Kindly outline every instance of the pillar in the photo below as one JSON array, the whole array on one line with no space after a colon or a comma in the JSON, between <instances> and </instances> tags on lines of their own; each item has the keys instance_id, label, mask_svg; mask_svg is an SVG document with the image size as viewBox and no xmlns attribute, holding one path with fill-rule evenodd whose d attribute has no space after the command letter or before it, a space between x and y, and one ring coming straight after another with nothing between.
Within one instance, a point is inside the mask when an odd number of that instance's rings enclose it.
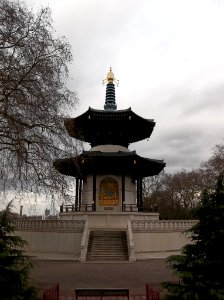
<instances>
[{"instance_id":1,"label":"pillar","mask_svg":"<svg viewBox=\"0 0 224 300\"><path fill-rule=\"evenodd\" d=\"M136 183L136 194L137 198L136 196L137 200L137 206L139 209L139 204L140 206L139 201L139 181L137 178Z\"/></svg>"},{"instance_id":2,"label":"pillar","mask_svg":"<svg viewBox=\"0 0 224 300\"><path fill-rule=\"evenodd\" d=\"M82 179L79 179L79 187L78 200L78 204L79 208L81 208L82 200Z\"/></svg>"},{"instance_id":3,"label":"pillar","mask_svg":"<svg viewBox=\"0 0 224 300\"><path fill-rule=\"evenodd\" d=\"M143 205L143 193L142 182L142 178L140 178L139 181L139 200L140 208L142 211Z\"/></svg>"},{"instance_id":4,"label":"pillar","mask_svg":"<svg viewBox=\"0 0 224 300\"><path fill-rule=\"evenodd\" d=\"M136 183L137 185L137 206L141 211L143 204L143 197L142 182L142 178L138 178Z\"/></svg>"},{"instance_id":5,"label":"pillar","mask_svg":"<svg viewBox=\"0 0 224 300\"><path fill-rule=\"evenodd\" d=\"M76 187L75 202L75 211L79 210L78 209L79 204L78 201L79 186L79 180L80 179L76 178Z\"/></svg>"},{"instance_id":6,"label":"pillar","mask_svg":"<svg viewBox=\"0 0 224 300\"><path fill-rule=\"evenodd\" d=\"M125 176L126 175L122 174L122 211L126 210L125 209L124 205L125 199Z\"/></svg>"}]
</instances>

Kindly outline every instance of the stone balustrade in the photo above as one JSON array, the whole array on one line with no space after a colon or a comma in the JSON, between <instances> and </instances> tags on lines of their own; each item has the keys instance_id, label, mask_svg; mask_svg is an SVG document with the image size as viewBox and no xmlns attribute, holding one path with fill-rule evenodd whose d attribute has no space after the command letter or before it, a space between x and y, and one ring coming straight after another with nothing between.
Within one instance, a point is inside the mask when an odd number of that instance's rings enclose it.
<instances>
[{"instance_id":1,"label":"stone balustrade","mask_svg":"<svg viewBox=\"0 0 224 300\"><path fill-rule=\"evenodd\" d=\"M137 231L185 231L189 229L199 221L196 220L148 220L131 220L132 230L136 232Z\"/></svg>"},{"instance_id":2,"label":"stone balustrade","mask_svg":"<svg viewBox=\"0 0 224 300\"><path fill-rule=\"evenodd\" d=\"M20 220L18 221L14 221L14 225L15 225L17 231L45 231L77 231L82 232L84 228L85 222L84 220Z\"/></svg>"}]
</instances>

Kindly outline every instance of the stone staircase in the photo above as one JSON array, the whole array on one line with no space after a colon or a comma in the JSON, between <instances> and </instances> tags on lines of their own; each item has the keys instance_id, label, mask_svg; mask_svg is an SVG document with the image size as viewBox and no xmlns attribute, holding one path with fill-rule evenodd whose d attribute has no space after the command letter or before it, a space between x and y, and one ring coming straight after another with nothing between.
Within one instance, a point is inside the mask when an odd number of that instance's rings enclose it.
<instances>
[{"instance_id":1,"label":"stone staircase","mask_svg":"<svg viewBox=\"0 0 224 300\"><path fill-rule=\"evenodd\" d=\"M127 237L125 231L109 231L99 230L90 231L88 246L86 260L89 261L121 261L128 260L128 256Z\"/></svg>"}]
</instances>

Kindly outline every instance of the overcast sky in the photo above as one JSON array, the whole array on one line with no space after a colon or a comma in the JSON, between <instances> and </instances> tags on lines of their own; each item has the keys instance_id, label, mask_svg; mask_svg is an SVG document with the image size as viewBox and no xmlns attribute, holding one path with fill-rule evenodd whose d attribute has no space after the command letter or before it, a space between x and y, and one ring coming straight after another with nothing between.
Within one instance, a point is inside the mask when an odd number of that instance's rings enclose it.
<instances>
[{"instance_id":1,"label":"overcast sky","mask_svg":"<svg viewBox=\"0 0 224 300\"><path fill-rule=\"evenodd\" d=\"M69 83L70 87L78 93L80 104L72 114L73 118L86 111L90 105L94 108L103 109L106 87L101 85L111 65L116 78L120 80L120 84L116 91L116 100L118 109L124 109L131 106L133 111L145 118L156 120L156 126L150 140L131 145L131 149L136 149L138 154L145 157L159 159L164 159L167 164L166 171L172 172L184 169L197 168L203 160L207 160L210 156L212 147L223 141L224 83L224 0L112 0L25 0L29 7L33 7L34 11L43 6L49 6L52 12L53 25L59 36L65 36L71 45L74 58L74 62L70 67L70 74L72 79Z\"/></svg>"}]
</instances>

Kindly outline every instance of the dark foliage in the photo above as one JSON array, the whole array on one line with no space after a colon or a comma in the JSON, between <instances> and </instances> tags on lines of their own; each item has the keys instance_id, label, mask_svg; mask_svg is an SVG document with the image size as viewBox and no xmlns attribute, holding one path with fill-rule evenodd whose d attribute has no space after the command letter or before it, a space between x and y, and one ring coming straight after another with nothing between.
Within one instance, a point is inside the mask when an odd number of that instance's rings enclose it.
<instances>
[{"instance_id":1,"label":"dark foliage","mask_svg":"<svg viewBox=\"0 0 224 300\"><path fill-rule=\"evenodd\" d=\"M30 257L24 254L24 250L23 249L26 243L21 237L14 235L14 227L11 221L10 215L11 215L10 209L11 203L0 214L0 298L6 300L26 300L37 299L35 289L29 286L29 272L32 266L32 262Z\"/></svg>"},{"instance_id":2,"label":"dark foliage","mask_svg":"<svg viewBox=\"0 0 224 300\"><path fill-rule=\"evenodd\" d=\"M170 300L174 299L199 300L217 300L224 299L224 278L223 274L224 266L224 185L224 172L218 178L216 189L211 189L204 192L201 205L197 211L197 215L199 222L189 231L192 243L183 247L182 254L169 257L168 261L176 274L180 279L180 284L165 283L168 294L166 299Z\"/></svg>"}]
</instances>

